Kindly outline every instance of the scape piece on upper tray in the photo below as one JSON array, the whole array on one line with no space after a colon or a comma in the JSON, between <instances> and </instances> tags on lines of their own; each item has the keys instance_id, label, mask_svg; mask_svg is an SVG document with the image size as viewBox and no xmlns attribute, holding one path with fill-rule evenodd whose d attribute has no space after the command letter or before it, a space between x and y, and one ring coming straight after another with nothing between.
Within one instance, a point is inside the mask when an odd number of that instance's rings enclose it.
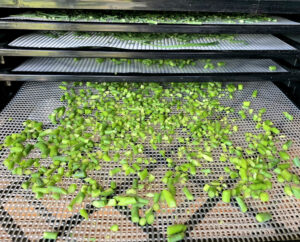
<instances>
[{"instance_id":1,"label":"scape piece on upper tray","mask_svg":"<svg viewBox=\"0 0 300 242\"><path fill-rule=\"evenodd\" d=\"M118 33L96 32L75 32L53 31L39 31L21 36L9 43L9 46L13 47L34 48L86 48L90 47L109 48L136 50L222 50L294 50L296 49L273 35L263 34L195 34L171 33Z\"/></svg>"},{"instance_id":2,"label":"scape piece on upper tray","mask_svg":"<svg viewBox=\"0 0 300 242\"><path fill-rule=\"evenodd\" d=\"M56 21L79 22L91 22L114 23L150 24L187 24L191 25L214 24L288 24L298 24L295 22L279 16L255 15L244 14L198 13L163 12L157 13L158 12L128 11L98 11L76 10L71 11L61 10L49 10L47 11L32 11L9 16L1 19L21 20L44 21Z\"/></svg>"},{"instance_id":3,"label":"scape piece on upper tray","mask_svg":"<svg viewBox=\"0 0 300 242\"><path fill-rule=\"evenodd\" d=\"M79 73L109 73L113 74L122 73L134 73L157 74L190 74L213 73L244 73L253 72L257 73L278 72L287 72L285 69L272 60L268 59L216 59L212 60L208 59L203 60L195 59L132 59L98 58L32 58L27 60L12 71L15 72L44 72Z\"/></svg>"}]
</instances>

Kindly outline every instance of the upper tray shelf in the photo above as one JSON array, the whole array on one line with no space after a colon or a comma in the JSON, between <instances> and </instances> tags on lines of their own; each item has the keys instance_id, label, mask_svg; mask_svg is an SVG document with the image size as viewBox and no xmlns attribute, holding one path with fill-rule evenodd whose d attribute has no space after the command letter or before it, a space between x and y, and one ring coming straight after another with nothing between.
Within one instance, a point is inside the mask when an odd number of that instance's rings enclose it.
<instances>
[{"instance_id":1,"label":"upper tray shelf","mask_svg":"<svg viewBox=\"0 0 300 242\"><path fill-rule=\"evenodd\" d=\"M46 1L42 0L0 0L0 6L6 7L27 8L43 8L66 9L104 9L127 10L148 10L161 11L165 10L170 11L189 11L212 12L233 12L256 13L278 13L295 14L300 13L300 1L292 0L211 0L207 1L203 0L128 0L84 0L80 1L76 0L50 0Z\"/></svg>"},{"instance_id":2,"label":"upper tray shelf","mask_svg":"<svg viewBox=\"0 0 300 242\"><path fill-rule=\"evenodd\" d=\"M288 57L290 58L299 56L300 45L297 43L281 35L245 34L165 34L126 33L82 32L35 31L36 32L23 35L22 33L14 35L8 34L8 38L3 37L3 42L0 42L0 56L64 57L75 57L80 58L84 57L111 58L143 58L152 59L159 58L163 59L184 58L256 58L277 58Z\"/></svg>"},{"instance_id":3,"label":"upper tray shelf","mask_svg":"<svg viewBox=\"0 0 300 242\"><path fill-rule=\"evenodd\" d=\"M253 34L242 34L238 35L228 34L211 34L207 35L201 34L163 34L127 33L113 33L91 32L58 32L54 31L44 32L39 31L18 37L8 44L10 47L27 48L46 48L63 49L86 48L107 48L131 50L152 51L167 50L165 51L176 50L192 50L207 51L212 50L227 51L242 50L240 51L260 50L279 50L284 51L296 49L273 35Z\"/></svg>"},{"instance_id":4,"label":"upper tray shelf","mask_svg":"<svg viewBox=\"0 0 300 242\"><path fill-rule=\"evenodd\" d=\"M241 14L199 13L148 12L142 11L99 11L81 10L67 11L61 10L35 11L36 10L18 13L0 18L0 29L43 30L80 31L124 32L150 32L173 33L248 33L260 34L300 33L300 23L282 16Z\"/></svg>"}]
</instances>

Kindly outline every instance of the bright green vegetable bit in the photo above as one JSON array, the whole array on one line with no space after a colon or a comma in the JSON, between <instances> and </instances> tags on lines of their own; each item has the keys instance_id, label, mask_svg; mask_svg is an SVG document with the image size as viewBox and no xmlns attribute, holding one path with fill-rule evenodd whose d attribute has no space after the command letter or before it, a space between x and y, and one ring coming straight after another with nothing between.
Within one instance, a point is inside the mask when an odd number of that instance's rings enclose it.
<instances>
[{"instance_id":1,"label":"bright green vegetable bit","mask_svg":"<svg viewBox=\"0 0 300 242\"><path fill-rule=\"evenodd\" d=\"M242 119L246 119L247 116L246 115L244 111L242 110L241 110L237 113L239 113Z\"/></svg>"},{"instance_id":2,"label":"bright green vegetable bit","mask_svg":"<svg viewBox=\"0 0 300 242\"><path fill-rule=\"evenodd\" d=\"M290 157L287 152L283 151L281 151L280 150L279 155L283 160L289 160L290 158Z\"/></svg>"},{"instance_id":3,"label":"bright green vegetable bit","mask_svg":"<svg viewBox=\"0 0 300 242\"><path fill-rule=\"evenodd\" d=\"M154 182L155 180L155 176L151 174L149 176L149 180L148 178L149 182Z\"/></svg>"},{"instance_id":4,"label":"bright green vegetable bit","mask_svg":"<svg viewBox=\"0 0 300 242\"><path fill-rule=\"evenodd\" d=\"M168 237L168 242L173 242L182 241L184 239L185 235L185 234L186 233L182 232L180 233L179 233L172 235Z\"/></svg>"},{"instance_id":5,"label":"bright green vegetable bit","mask_svg":"<svg viewBox=\"0 0 300 242\"><path fill-rule=\"evenodd\" d=\"M294 185L292 185L291 188L294 196L298 199L300 199L300 186Z\"/></svg>"},{"instance_id":6,"label":"bright green vegetable bit","mask_svg":"<svg viewBox=\"0 0 300 242\"><path fill-rule=\"evenodd\" d=\"M115 196L117 197L113 197L118 201L118 205L121 206L125 206L132 205L137 203L137 201L135 197L131 197L127 196L129 197L121 196Z\"/></svg>"},{"instance_id":7,"label":"bright green vegetable bit","mask_svg":"<svg viewBox=\"0 0 300 242\"><path fill-rule=\"evenodd\" d=\"M145 214L146 218L147 224L153 224L154 222L155 217L154 216L152 208L148 209L150 210L147 210Z\"/></svg>"},{"instance_id":8,"label":"bright green vegetable bit","mask_svg":"<svg viewBox=\"0 0 300 242\"><path fill-rule=\"evenodd\" d=\"M284 115L288 120L292 121L293 120L293 116L287 112L283 112Z\"/></svg>"},{"instance_id":9,"label":"bright green vegetable bit","mask_svg":"<svg viewBox=\"0 0 300 242\"><path fill-rule=\"evenodd\" d=\"M166 201L168 205L168 207L173 208L174 208L178 205L176 205L176 201L172 194L167 190L162 190L161 195Z\"/></svg>"},{"instance_id":10,"label":"bright green vegetable bit","mask_svg":"<svg viewBox=\"0 0 300 242\"><path fill-rule=\"evenodd\" d=\"M145 226L147 222L146 218L142 217L141 219L140 217L139 224L141 226Z\"/></svg>"},{"instance_id":11,"label":"bright green vegetable bit","mask_svg":"<svg viewBox=\"0 0 300 242\"><path fill-rule=\"evenodd\" d=\"M243 104L244 109L245 108L249 108L251 103L250 101L244 101Z\"/></svg>"},{"instance_id":12,"label":"bright green vegetable bit","mask_svg":"<svg viewBox=\"0 0 300 242\"><path fill-rule=\"evenodd\" d=\"M259 193L261 194L259 195L262 202L268 202L269 200L269 194L265 192L261 192L263 193Z\"/></svg>"},{"instance_id":13,"label":"bright green vegetable bit","mask_svg":"<svg viewBox=\"0 0 300 242\"><path fill-rule=\"evenodd\" d=\"M119 168L115 168L109 171L109 176L111 176L111 177L115 175L121 171L121 168L117 167Z\"/></svg>"},{"instance_id":14,"label":"bright green vegetable bit","mask_svg":"<svg viewBox=\"0 0 300 242\"><path fill-rule=\"evenodd\" d=\"M258 91L256 90L254 90L252 94L252 97L255 98L257 97Z\"/></svg>"},{"instance_id":15,"label":"bright green vegetable bit","mask_svg":"<svg viewBox=\"0 0 300 242\"><path fill-rule=\"evenodd\" d=\"M105 200L96 200L98 201L93 201L92 204L94 207L99 208L103 207L107 205L107 201Z\"/></svg>"},{"instance_id":16,"label":"bright green vegetable bit","mask_svg":"<svg viewBox=\"0 0 300 242\"><path fill-rule=\"evenodd\" d=\"M187 199L191 201L192 200L194 200L194 197L188 189L189 188L185 187L184 186L183 191Z\"/></svg>"},{"instance_id":17,"label":"bright green vegetable bit","mask_svg":"<svg viewBox=\"0 0 300 242\"><path fill-rule=\"evenodd\" d=\"M241 210L243 213L247 212L248 209L247 206L242 198L238 197L236 197L236 200L238 204L239 205Z\"/></svg>"},{"instance_id":18,"label":"bright green vegetable bit","mask_svg":"<svg viewBox=\"0 0 300 242\"><path fill-rule=\"evenodd\" d=\"M48 190L51 192L56 193L67 195L69 193L63 188L52 186L48 186Z\"/></svg>"},{"instance_id":19,"label":"bright green vegetable bit","mask_svg":"<svg viewBox=\"0 0 300 242\"><path fill-rule=\"evenodd\" d=\"M111 231L116 232L119 230L119 226L116 224L115 224L111 226L110 229Z\"/></svg>"},{"instance_id":20,"label":"bright green vegetable bit","mask_svg":"<svg viewBox=\"0 0 300 242\"><path fill-rule=\"evenodd\" d=\"M148 177L148 171L149 170L145 169L143 171L138 173L139 176L141 181L142 181Z\"/></svg>"},{"instance_id":21,"label":"bright green vegetable bit","mask_svg":"<svg viewBox=\"0 0 300 242\"><path fill-rule=\"evenodd\" d=\"M206 175L210 174L211 172L211 170L209 169L202 169L201 172L202 172Z\"/></svg>"},{"instance_id":22,"label":"bright green vegetable bit","mask_svg":"<svg viewBox=\"0 0 300 242\"><path fill-rule=\"evenodd\" d=\"M225 66L225 62L219 62L217 63L218 67L222 67Z\"/></svg>"},{"instance_id":23,"label":"bright green vegetable bit","mask_svg":"<svg viewBox=\"0 0 300 242\"><path fill-rule=\"evenodd\" d=\"M231 190L224 190L222 193L222 201L226 203L229 203L231 199Z\"/></svg>"},{"instance_id":24,"label":"bright green vegetable bit","mask_svg":"<svg viewBox=\"0 0 300 242\"><path fill-rule=\"evenodd\" d=\"M259 223L263 223L268 221L272 219L272 217L270 213L260 213L256 215L256 219Z\"/></svg>"},{"instance_id":25,"label":"bright green vegetable bit","mask_svg":"<svg viewBox=\"0 0 300 242\"><path fill-rule=\"evenodd\" d=\"M51 239L56 240L58 236L58 232L44 232L43 234L43 238L46 239Z\"/></svg>"},{"instance_id":26,"label":"bright green vegetable bit","mask_svg":"<svg viewBox=\"0 0 300 242\"><path fill-rule=\"evenodd\" d=\"M291 188L290 185L285 185L284 190L285 194L289 196L293 196L293 193Z\"/></svg>"},{"instance_id":27,"label":"bright green vegetable bit","mask_svg":"<svg viewBox=\"0 0 300 242\"><path fill-rule=\"evenodd\" d=\"M87 211L84 209L80 209L80 215L86 219L90 218L89 217Z\"/></svg>"},{"instance_id":28,"label":"bright green vegetable bit","mask_svg":"<svg viewBox=\"0 0 300 242\"><path fill-rule=\"evenodd\" d=\"M292 141L290 140L288 141L287 142L283 144L282 149L284 150L288 150L291 146L292 145Z\"/></svg>"},{"instance_id":29,"label":"bright green vegetable bit","mask_svg":"<svg viewBox=\"0 0 300 242\"><path fill-rule=\"evenodd\" d=\"M187 228L187 226L183 224L173 224L175 225L168 226L167 229L167 235L170 236L181 232L185 232Z\"/></svg>"},{"instance_id":30,"label":"bright green vegetable bit","mask_svg":"<svg viewBox=\"0 0 300 242\"><path fill-rule=\"evenodd\" d=\"M135 223L138 223L140 219L139 216L139 208L136 206L132 206L131 211L131 221Z\"/></svg>"},{"instance_id":31,"label":"bright green vegetable bit","mask_svg":"<svg viewBox=\"0 0 300 242\"><path fill-rule=\"evenodd\" d=\"M107 206L116 206L117 204L116 200L114 199L109 199L107 203Z\"/></svg>"},{"instance_id":32,"label":"bright green vegetable bit","mask_svg":"<svg viewBox=\"0 0 300 242\"><path fill-rule=\"evenodd\" d=\"M295 157L293 160L294 165L299 168L300 168L300 161L299 157Z\"/></svg>"},{"instance_id":33,"label":"bright green vegetable bit","mask_svg":"<svg viewBox=\"0 0 300 242\"><path fill-rule=\"evenodd\" d=\"M276 71L277 69L277 67L275 66L269 66L269 71Z\"/></svg>"}]
</instances>

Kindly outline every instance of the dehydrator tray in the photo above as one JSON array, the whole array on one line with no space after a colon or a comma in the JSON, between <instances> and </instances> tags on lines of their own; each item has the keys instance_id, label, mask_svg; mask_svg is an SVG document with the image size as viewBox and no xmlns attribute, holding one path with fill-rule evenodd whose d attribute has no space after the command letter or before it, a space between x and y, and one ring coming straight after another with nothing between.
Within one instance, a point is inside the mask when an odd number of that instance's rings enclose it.
<instances>
[{"instance_id":1,"label":"dehydrator tray","mask_svg":"<svg viewBox=\"0 0 300 242\"><path fill-rule=\"evenodd\" d=\"M49 36L49 32L37 32L21 36L9 43L9 47L36 48L81 48L88 47L111 48L134 50L237 50L253 50L296 50L296 49L273 35L253 34L248 34L235 35L234 39L219 38L211 36L205 37L200 37L187 42L180 41L174 37L151 41L150 43L145 43L141 41L120 39L111 34L102 34L98 32L90 32L87 36L83 35L78 36L75 32L60 33L55 31L51 33L54 36Z\"/></svg>"},{"instance_id":2,"label":"dehydrator tray","mask_svg":"<svg viewBox=\"0 0 300 242\"><path fill-rule=\"evenodd\" d=\"M203 185L223 175L229 185L233 185L236 181L227 179L227 174L223 171L224 163L216 162L205 163L205 168L209 168L214 172L208 176L200 173L187 183L195 197L195 201L187 202L183 194L178 196L178 208L174 209L163 208L156 215L155 224L142 227L132 223L130 219L130 211L117 207L105 207L97 209L89 205L91 201L86 201L84 205L90 214L89 220L85 220L80 216L77 208L71 212L66 209L67 205L73 197L69 195L58 201L46 196L40 200L36 200L31 192L20 187L25 178L12 174L0 162L0 169L0 241L42 241L43 231L58 231L60 235L57 241L166 241L165 232L168 225L176 223L184 223L189 226L184 241L210 241L214 240L225 241L274 241L290 239L300 240L300 200L284 195L283 190L284 185L277 182L276 176L272 178L273 187L270 193L270 201L265 203L252 199L246 200L249 211L245 214L241 212L235 202L227 204L223 202L218 198L209 198L203 190ZM251 106L256 112L262 108L268 109L263 119L270 119L285 137L282 141L292 140L293 144L289 152L292 157L300 156L300 131L299 127L300 117L300 110L271 82L246 82L243 92L236 92L233 99L224 98L220 100L223 105L230 106L238 110L242 108L242 101L251 100ZM64 91L59 89L60 82L29 82L24 84L14 98L0 114L0 143L8 135L19 132L23 129L22 122L31 119L44 122L45 126L49 125L48 116L53 110L61 105L60 98ZM256 135L255 123L251 119L239 120L235 123L239 126L239 131L232 136L233 145L246 146L243 133L250 132ZM143 154L146 159L155 158L158 162L149 166L148 170L157 177L167 169L166 160L156 151L149 149ZM109 184L110 180L108 173L107 163L103 162L103 169L94 174L97 180L104 184ZM265 211L271 212L273 217L270 222L259 224L255 219L255 213ZM119 193L125 191L131 184L133 177L121 175L119 179L120 187ZM168 154L177 149L179 144L169 144L166 148ZM109 230L110 226L115 223L119 224L120 230L116 233ZM294 121L288 121L281 112L288 112L294 116ZM2 162L8 154L8 150L2 149L0 154ZM300 176L300 169L293 166L292 172ZM251 98L253 90L258 90L257 98ZM186 132L180 132L176 134L186 138ZM76 180L69 179L64 181L68 185ZM217 159L219 151L215 151L212 156ZM182 163L187 162L184 157L177 162ZM166 83L165 88L169 88Z\"/></svg>"},{"instance_id":3,"label":"dehydrator tray","mask_svg":"<svg viewBox=\"0 0 300 242\"><path fill-rule=\"evenodd\" d=\"M265 24L259 24L255 23L247 24L206 24L199 25L185 24L144 24L122 23L107 23L85 22L75 22L53 21L39 21L8 19L0 19L0 28L4 29L27 30L75 31L94 31L117 32L146 32L151 33L155 32L172 33L201 33L205 34L209 33L213 34L218 33L222 33L226 34L230 33L235 34L239 33L250 34L248 33L259 34L268 34L298 33L300 32L300 22L288 21L287 23L279 21L275 22L269 22Z\"/></svg>"},{"instance_id":4,"label":"dehydrator tray","mask_svg":"<svg viewBox=\"0 0 300 242\"><path fill-rule=\"evenodd\" d=\"M210 25L214 24L223 25L231 24L236 25L254 25L252 24L264 25L268 24L273 25L296 25L300 24L296 22L280 16L270 16L270 18L273 18L277 21L271 21L243 22L239 22L238 20L234 21L229 21L213 20L205 21L197 23L189 23L181 22L179 21L175 23L170 21L169 23L159 23L159 22L156 24L173 24L196 25L200 25L205 24ZM119 20L107 19L106 21L95 19L78 19L74 20L70 18L67 17L59 19L49 19L36 16L29 16L13 15L15 16L2 17L0 20L18 20L22 21L27 20L31 21L52 22L78 22L101 23L120 23L124 24L128 23L137 24L144 24L144 22L134 21L136 22L117 21Z\"/></svg>"},{"instance_id":5,"label":"dehydrator tray","mask_svg":"<svg viewBox=\"0 0 300 242\"><path fill-rule=\"evenodd\" d=\"M182 68L168 66L166 65L162 66L156 65L148 66L138 61L131 61L131 63L124 62L120 64L116 64L108 59L104 60L102 63L98 63L95 58L83 58L76 61L72 58L32 58L27 60L11 71L16 72L61 73L110 73L114 74L121 73L134 73L157 74L182 74L215 73L244 73L248 72L261 73L269 72L273 73L288 72L284 68L277 64L273 60L267 59L220 59L211 61L215 67L214 69L204 68L206 61L198 60L194 66L188 65ZM273 71L268 70L270 66L275 66L278 68ZM224 62L225 66L218 67L217 62Z\"/></svg>"}]
</instances>

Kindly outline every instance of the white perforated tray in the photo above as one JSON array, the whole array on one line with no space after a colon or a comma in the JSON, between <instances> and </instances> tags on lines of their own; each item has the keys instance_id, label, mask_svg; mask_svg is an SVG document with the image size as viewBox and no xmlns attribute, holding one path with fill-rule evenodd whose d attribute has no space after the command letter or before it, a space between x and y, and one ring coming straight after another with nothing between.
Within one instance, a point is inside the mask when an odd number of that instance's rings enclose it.
<instances>
[{"instance_id":1,"label":"white perforated tray","mask_svg":"<svg viewBox=\"0 0 300 242\"><path fill-rule=\"evenodd\" d=\"M36 32L19 37L10 43L9 46L15 47L38 48L70 48L93 47L102 47L123 49L136 50L182 50L186 49L195 50L294 50L296 49L276 37L271 35L255 34L245 34L237 35L235 39L242 42L233 42L226 40L219 40L218 38L208 37L202 37L198 39L191 40L189 43L206 43L219 42L215 45L203 46L177 46L185 43L173 38L167 38L154 41L149 44L146 44L139 41L129 40L122 40L115 37L113 35L109 36L102 36L95 32L89 33L92 36L78 36L74 35L74 32L69 32L59 36L58 38L49 37L42 32Z\"/></svg>"},{"instance_id":2,"label":"white perforated tray","mask_svg":"<svg viewBox=\"0 0 300 242\"><path fill-rule=\"evenodd\" d=\"M97 63L94 58L83 58L75 62L73 58L33 58L26 61L12 71L15 72L42 72L83 73L146 73L153 74L157 73L161 74L176 73L234 73L257 72L269 72L269 66L277 66L277 70L274 72L287 72L285 69L278 65L273 61L269 59L233 59L211 60L216 65L215 69L204 69L205 62L200 60L197 61L195 66L188 65L183 68L169 66L165 65L161 67L157 65L147 66L137 61L132 61L131 64L126 63L116 64L108 59L101 63ZM217 62L225 62L225 66L221 67L217 67Z\"/></svg>"}]
</instances>

